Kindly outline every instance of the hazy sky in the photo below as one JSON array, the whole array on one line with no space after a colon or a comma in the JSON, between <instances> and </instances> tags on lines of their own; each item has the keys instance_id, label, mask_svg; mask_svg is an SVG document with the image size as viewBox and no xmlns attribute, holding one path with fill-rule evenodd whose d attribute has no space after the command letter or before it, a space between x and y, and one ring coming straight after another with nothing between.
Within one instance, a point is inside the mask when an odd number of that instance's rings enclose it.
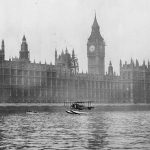
<instances>
[{"instance_id":1,"label":"hazy sky","mask_svg":"<svg viewBox=\"0 0 150 150\"><path fill-rule=\"evenodd\" d=\"M5 39L6 51L6 60L13 56L19 56L20 46L23 35L26 36L29 48L31 61L36 60L36 62L42 61L43 64L46 59L47 63L54 62L54 50L57 49L59 53L67 47L71 53L73 47L79 60L80 70L87 71L87 50L86 46L88 37L90 36L92 23L93 24L95 12L96 11L98 23L99 23L101 33L106 43L106 59L105 63L107 68L110 59L116 71L118 72L120 59L130 61L131 57L135 60L137 57L141 64L144 58L147 62L150 57L150 0L0 0L0 39Z\"/></svg>"}]
</instances>

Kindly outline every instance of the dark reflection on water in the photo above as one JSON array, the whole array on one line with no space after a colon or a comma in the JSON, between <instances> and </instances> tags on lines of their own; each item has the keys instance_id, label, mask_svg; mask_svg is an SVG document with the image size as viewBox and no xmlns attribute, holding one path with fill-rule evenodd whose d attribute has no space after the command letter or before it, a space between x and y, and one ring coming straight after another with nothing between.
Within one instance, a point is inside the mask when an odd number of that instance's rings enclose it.
<instances>
[{"instance_id":1,"label":"dark reflection on water","mask_svg":"<svg viewBox=\"0 0 150 150\"><path fill-rule=\"evenodd\" d=\"M62 149L80 150L85 149L116 150L128 149L135 150L150 150L150 112L147 111L143 112L94 112L87 115L81 115L83 116L75 115L70 115L62 112L58 113L49 113L23 114L18 114L0 115L0 149L7 149L11 150L18 149L24 150L29 149L34 150L57 149Z\"/></svg>"}]
</instances>

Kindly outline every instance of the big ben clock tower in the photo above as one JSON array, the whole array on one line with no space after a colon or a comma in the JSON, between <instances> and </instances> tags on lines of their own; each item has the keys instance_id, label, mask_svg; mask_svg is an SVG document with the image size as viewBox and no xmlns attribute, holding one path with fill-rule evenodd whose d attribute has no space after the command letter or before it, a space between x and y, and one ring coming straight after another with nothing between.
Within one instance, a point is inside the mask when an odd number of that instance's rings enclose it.
<instances>
[{"instance_id":1,"label":"big ben clock tower","mask_svg":"<svg viewBox=\"0 0 150 150\"><path fill-rule=\"evenodd\" d=\"M95 16L94 22L92 26L92 31L87 43L87 49L88 65L88 73L91 74L97 74L103 76L104 76L105 70L105 43L103 38L100 33L99 28L99 26L97 22L96 15Z\"/></svg>"}]
</instances>

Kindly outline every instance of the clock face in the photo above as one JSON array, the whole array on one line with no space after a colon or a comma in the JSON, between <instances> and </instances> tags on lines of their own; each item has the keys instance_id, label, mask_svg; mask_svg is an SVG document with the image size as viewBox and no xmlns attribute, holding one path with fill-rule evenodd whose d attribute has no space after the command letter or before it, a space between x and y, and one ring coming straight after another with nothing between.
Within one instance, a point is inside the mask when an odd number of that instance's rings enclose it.
<instances>
[{"instance_id":1,"label":"clock face","mask_svg":"<svg viewBox=\"0 0 150 150\"><path fill-rule=\"evenodd\" d=\"M94 44L93 46L92 44L89 48L90 53L91 52L94 52L95 48Z\"/></svg>"}]
</instances>

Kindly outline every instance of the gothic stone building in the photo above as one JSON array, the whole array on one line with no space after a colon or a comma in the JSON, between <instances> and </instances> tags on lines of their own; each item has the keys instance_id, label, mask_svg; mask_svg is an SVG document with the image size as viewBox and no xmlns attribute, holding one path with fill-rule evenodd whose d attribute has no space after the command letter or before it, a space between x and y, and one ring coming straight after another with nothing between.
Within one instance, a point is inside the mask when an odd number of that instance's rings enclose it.
<instances>
[{"instance_id":1,"label":"gothic stone building","mask_svg":"<svg viewBox=\"0 0 150 150\"><path fill-rule=\"evenodd\" d=\"M19 53L19 58L15 58L7 60L5 60L5 49L4 40L2 43L0 53L0 102L3 103L60 103L66 101L75 101L90 100L99 103L150 103L150 62L147 66L144 61L142 65L139 65L138 61L134 62L131 58L131 61L128 65L126 61L123 65L120 59L120 76L116 75L110 62L107 73L105 75L105 43L103 38L100 33L99 26L95 15L94 22L92 26L92 31L87 43L88 71L88 73L79 73L78 59L76 58L74 49L70 55L67 49L59 55L55 49L55 64L45 64L30 62L28 46L25 35L22 40L21 49Z\"/></svg>"}]
</instances>

